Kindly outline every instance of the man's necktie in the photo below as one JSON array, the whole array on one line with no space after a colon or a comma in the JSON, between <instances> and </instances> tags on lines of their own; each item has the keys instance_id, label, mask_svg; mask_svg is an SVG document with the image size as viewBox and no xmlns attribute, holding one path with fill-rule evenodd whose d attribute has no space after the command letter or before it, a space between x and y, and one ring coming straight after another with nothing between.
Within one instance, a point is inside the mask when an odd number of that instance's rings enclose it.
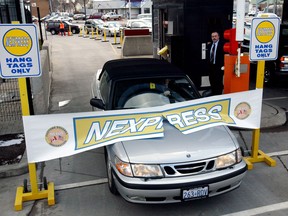
<instances>
[{"instance_id":1,"label":"man's necktie","mask_svg":"<svg viewBox=\"0 0 288 216\"><path fill-rule=\"evenodd\" d=\"M213 42L213 44L211 52L210 61L213 65L214 61L214 57L215 49L215 45Z\"/></svg>"}]
</instances>

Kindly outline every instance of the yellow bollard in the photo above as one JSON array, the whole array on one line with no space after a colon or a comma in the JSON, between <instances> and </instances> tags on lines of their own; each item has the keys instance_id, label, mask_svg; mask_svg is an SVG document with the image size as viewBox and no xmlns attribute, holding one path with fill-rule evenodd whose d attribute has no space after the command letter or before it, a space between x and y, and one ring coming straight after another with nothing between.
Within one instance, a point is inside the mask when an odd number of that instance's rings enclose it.
<instances>
[{"instance_id":1,"label":"yellow bollard","mask_svg":"<svg viewBox=\"0 0 288 216\"><path fill-rule=\"evenodd\" d=\"M120 43L117 43L116 38L117 34L115 29L114 32L114 43L112 43L112 45L116 45Z\"/></svg>"},{"instance_id":2,"label":"yellow bollard","mask_svg":"<svg viewBox=\"0 0 288 216\"><path fill-rule=\"evenodd\" d=\"M92 28L91 36L90 39L95 39L94 33L94 29Z\"/></svg>"},{"instance_id":3,"label":"yellow bollard","mask_svg":"<svg viewBox=\"0 0 288 216\"><path fill-rule=\"evenodd\" d=\"M83 30L84 29L80 28L80 33L79 31L78 37L83 37L83 32L82 34Z\"/></svg>"},{"instance_id":4,"label":"yellow bollard","mask_svg":"<svg viewBox=\"0 0 288 216\"><path fill-rule=\"evenodd\" d=\"M107 42L110 41L106 39L106 30L103 29L104 33L103 39L102 42Z\"/></svg>"},{"instance_id":5,"label":"yellow bollard","mask_svg":"<svg viewBox=\"0 0 288 216\"><path fill-rule=\"evenodd\" d=\"M82 37L87 38L89 37L89 32L86 28L85 33L86 34Z\"/></svg>"},{"instance_id":6,"label":"yellow bollard","mask_svg":"<svg viewBox=\"0 0 288 216\"><path fill-rule=\"evenodd\" d=\"M120 49L122 48L123 40L123 30L120 30L120 45L116 47Z\"/></svg>"},{"instance_id":7,"label":"yellow bollard","mask_svg":"<svg viewBox=\"0 0 288 216\"><path fill-rule=\"evenodd\" d=\"M99 35L98 26L96 29L96 35L95 40L101 40L99 37Z\"/></svg>"}]
</instances>

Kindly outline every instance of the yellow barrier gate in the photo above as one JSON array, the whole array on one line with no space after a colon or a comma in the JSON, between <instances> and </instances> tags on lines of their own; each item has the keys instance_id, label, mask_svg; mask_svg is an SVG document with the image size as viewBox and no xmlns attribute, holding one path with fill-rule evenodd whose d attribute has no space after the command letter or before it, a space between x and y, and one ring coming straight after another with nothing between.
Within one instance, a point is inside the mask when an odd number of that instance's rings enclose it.
<instances>
[{"instance_id":1,"label":"yellow barrier gate","mask_svg":"<svg viewBox=\"0 0 288 216\"><path fill-rule=\"evenodd\" d=\"M260 130L261 129L255 129L254 131L253 129L252 146L252 156L248 157L245 157L244 159L247 164L249 170L253 169L253 163L262 162L264 162L270 166L276 166L276 161L274 160L266 154L263 151L259 150ZM256 88L261 89L263 89L264 77L265 61L258 61L257 68L257 73Z\"/></svg>"},{"instance_id":2,"label":"yellow barrier gate","mask_svg":"<svg viewBox=\"0 0 288 216\"><path fill-rule=\"evenodd\" d=\"M44 185L44 190L40 191L38 189L36 165L35 163L30 163L28 164L29 168L29 174L30 180L31 192L28 192L27 187L27 185L21 186L17 188L15 201L14 206L14 210L18 211L22 210L22 205L24 201L29 201L42 199L47 198L48 200L48 205L54 205L55 203L54 188L54 183L49 181L48 185ZM19 78L18 80L19 86L21 103L22 111L22 115L25 116L30 116L28 97L27 91L26 78Z\"/></svg>"}]
</instances>

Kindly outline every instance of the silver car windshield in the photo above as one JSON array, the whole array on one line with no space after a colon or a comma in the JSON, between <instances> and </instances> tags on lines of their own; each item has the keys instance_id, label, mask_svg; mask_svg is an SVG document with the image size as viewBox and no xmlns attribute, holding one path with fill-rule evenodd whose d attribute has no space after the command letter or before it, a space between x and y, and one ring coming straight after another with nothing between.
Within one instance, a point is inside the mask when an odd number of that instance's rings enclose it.
<instances>
[{"instance_id":1,"label":"silver car windshield","mask_svg":"<svg viewBox=\"0 0 288 216\"><path fill-rule=\"evenodd\" d=\"M186 78L182 77L171 77L167 78L155 78L135 80L127 80L119 81L116 83L114 91L115 93L113 101L113 109L122 109L141 108L159 106L167 104L180 102L184 101L191 100L198 98L198 95L190 82Z\"/></svg>"}]
</instances>

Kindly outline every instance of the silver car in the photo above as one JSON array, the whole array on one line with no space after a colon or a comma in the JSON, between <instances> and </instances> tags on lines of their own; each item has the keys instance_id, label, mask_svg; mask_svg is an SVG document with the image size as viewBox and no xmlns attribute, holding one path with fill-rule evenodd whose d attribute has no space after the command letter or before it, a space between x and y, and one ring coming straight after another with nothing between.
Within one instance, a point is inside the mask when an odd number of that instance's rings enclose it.
<instances>
[{"instance_id":1,"label":"silver car","mask_svg":"<svg viewBox=\"0 0 288 216\"><path fill-rule=\"evenodd\" d=\"M164 137L119 142L105 147L105 154L109 189L114 194L120 194L125 200L135 203L171 203L216 196L233 190L239 187L247 169L246 163L242 159L242 154L238 142L227 126L218 126L185 135L164 120ZM125 59L108 61L96 74L91 87L92 97L90 104L98 110L132 109L144 107L151 107L197 99L200 95L187 75L176 67L165 61L145 58L147 59Z\"/></svg>"}]
</instances>

